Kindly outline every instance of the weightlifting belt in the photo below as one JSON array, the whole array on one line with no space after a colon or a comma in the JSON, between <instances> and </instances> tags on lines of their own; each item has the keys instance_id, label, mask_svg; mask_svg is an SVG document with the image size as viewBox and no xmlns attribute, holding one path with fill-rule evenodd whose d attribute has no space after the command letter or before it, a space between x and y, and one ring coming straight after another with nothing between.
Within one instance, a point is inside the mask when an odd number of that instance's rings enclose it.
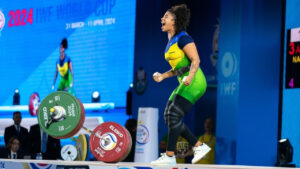
<instances>
[{"instance_id":1,"label":"weightlifting belt","mask_svg":"<svg viewBox=\"0 0 300 169\"><path fill-rule=\"evenodd\" d=\"M175 74L179 77L185 73L189 71L191 66L189 65L184 67L183 67L176 70L175 69Z\"/></svg>"}]
</instances>

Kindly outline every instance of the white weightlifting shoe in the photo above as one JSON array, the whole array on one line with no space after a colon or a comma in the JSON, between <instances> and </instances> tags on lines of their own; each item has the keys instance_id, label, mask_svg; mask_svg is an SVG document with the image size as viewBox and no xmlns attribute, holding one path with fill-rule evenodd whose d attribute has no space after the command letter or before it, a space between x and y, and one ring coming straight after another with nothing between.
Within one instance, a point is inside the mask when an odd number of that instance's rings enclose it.
<instances>
[{"instance_id":1,"label":"white weightlifting shoe","mask_svg":"<svg viewBox=\"0 0 300 169\"><path fill-rule=\"evenodd\" d=\"M192 163L194 164L201 160L211 149L211 148L204 143L201 145L193 148L194 154L194 158L192 159Z\"/></svg>"},{"instance_id":2,"label":"white weightlifting shoe","mask_svg":"<svg viewBox=\"0 0 300 169\"><path fill-rule=\"evenodd\" d=\"M170 166L176 166L176 160L175 156L171 157L170 157L165 153L161 153L161 157L160 157L156 160L151 162L151 165L155 165Z\"/></svg>"}]
</instances>

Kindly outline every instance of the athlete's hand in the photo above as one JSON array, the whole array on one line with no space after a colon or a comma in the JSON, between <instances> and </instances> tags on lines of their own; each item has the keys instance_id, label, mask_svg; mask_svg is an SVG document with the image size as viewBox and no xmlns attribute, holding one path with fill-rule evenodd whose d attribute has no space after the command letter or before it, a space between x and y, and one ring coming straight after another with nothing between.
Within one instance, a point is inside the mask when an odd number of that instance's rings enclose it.
<instances>
[{"instance_id":1,"label":"athlete's hand","mask_svg":"<svg viewBox=\"0 0 300 169\"><path fill-rule=\"evenodd\" d=\"M183 81L182 79L183 84L187 86L191 84L192 78L189 76L184 76Z\"/></svg>"},{"instance_id":2,"label":"athlete's hand","mask_svg":"<svg viewBox=\"0 0 300 169\"><path fill-rule=\"evenodd\" d=\"M51 89L54 90L54 85L52 85Z\"/></svg>"},{"instance_id":3,"label":"athlete's hand","mask_svg":"<svg viewBox=\"0 0 300 169\"><path fill-rule=\"evenodd\" d=\"M164 79L161 73L157 72L156 71L153 75L153 77L154 81L159 82L163 81Z\"/></svg>"}]
</instances>

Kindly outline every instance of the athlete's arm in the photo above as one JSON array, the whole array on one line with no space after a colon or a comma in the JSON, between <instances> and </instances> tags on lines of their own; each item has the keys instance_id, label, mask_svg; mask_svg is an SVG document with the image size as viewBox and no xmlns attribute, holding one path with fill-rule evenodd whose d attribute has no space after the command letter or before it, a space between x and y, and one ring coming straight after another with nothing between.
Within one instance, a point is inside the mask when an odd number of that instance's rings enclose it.
<instances>
[{"instance_id":1,"label":"athlete's arm","mask_svg":"<svg viewBox=\"0 0 300 169\"><path fill-rule=\"evenodd\" d=\"M194 77L199 67L200 61L199 57L195 43L191 42L193 43L190 43L184 46L183 50L184 52L188 57L191 61L191 65L189 74L186 79L182 82L187 86L190 84Z\"/></svg>"},{"instance_id":2,"label":"athlete's arm","mask_svg":"<svg viewBox=\"0 0 300 169\"><path fill-rule=\"evenodd\" d=\"M176 74L172 69L162 74L158 72L157 72L153 74L153 78L156 82L160 82L167 78L168 78L172 77L176 75Z\"/></svg>"},{"instance_id":3,"label":"athlete's arm","mask_svg":"<svg viewBox=\"0 0 300 169\"><path fill-rule=\"evenodd\" d=\"M70 68L72 79L70 88L71 87L73 87L73 81L74 77L73 79L73 73L72 62L70 60L69 65L69 70Z\"/></svg>"},{"instance_id":4,"label":"athlete's arm","mask_svg":"<svg viewBox=\"0 0 300 169\"><path fill-rule=\"evenodd\" d=\"M54 90L54 88L57 76L58 72L58 69L56 65L56 71L53 84L52 86L52 90Z\"/></svg>"},{"instance_id":5,"label":"athlete's arm","mask_svg":"<svg viewBox=\"0 0 300 169\"><path fill-rule=\"evenodd\" d=\"M175 76L176 75L175 71L171 69L171 70L168 71L162 74L163 78L166 79L164 78L169 78Z\"/></svg>"}]
</instances>

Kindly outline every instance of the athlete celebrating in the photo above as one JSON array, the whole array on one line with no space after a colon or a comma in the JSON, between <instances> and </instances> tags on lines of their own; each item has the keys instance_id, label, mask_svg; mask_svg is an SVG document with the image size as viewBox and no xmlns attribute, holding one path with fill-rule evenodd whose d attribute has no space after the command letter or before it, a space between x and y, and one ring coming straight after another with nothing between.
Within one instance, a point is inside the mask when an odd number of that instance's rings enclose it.
<instances>
[{"instance_id":1,"label":"athlete celebrating","mask_svg":"<svg viewBox=\"0 0 300 169\"><path fill-rule=\"evenodd\" d=\"M165 50L165 58L169 63L171 65L172 69L162 74L158 72L154 73L153 77L156 82L160 82L167 78L169 78L176 75L179 83L179 85L173 92L170 97L164 112L164 117L168 127L168 139L166 153L162 153L160 159L150 162L154 165L169 165L173 166L176 165L176 160L174 152L175 152L176 144L179 135L186 139L190 144L194 146L194 157L192 160L192 164L197 162L210 151L210 148L195 137L189 129L182 121L183 116L190 110L195 102L205 93L207 85L205 77L199 66L200 61L196 46L193 40L185 31L189 22L190 12L186 5L182 4L183 5L174 6L168 10L161 19L162 27L161 26L163 32L167 32L169 41Z\"/></svg>"}]
</instances>

